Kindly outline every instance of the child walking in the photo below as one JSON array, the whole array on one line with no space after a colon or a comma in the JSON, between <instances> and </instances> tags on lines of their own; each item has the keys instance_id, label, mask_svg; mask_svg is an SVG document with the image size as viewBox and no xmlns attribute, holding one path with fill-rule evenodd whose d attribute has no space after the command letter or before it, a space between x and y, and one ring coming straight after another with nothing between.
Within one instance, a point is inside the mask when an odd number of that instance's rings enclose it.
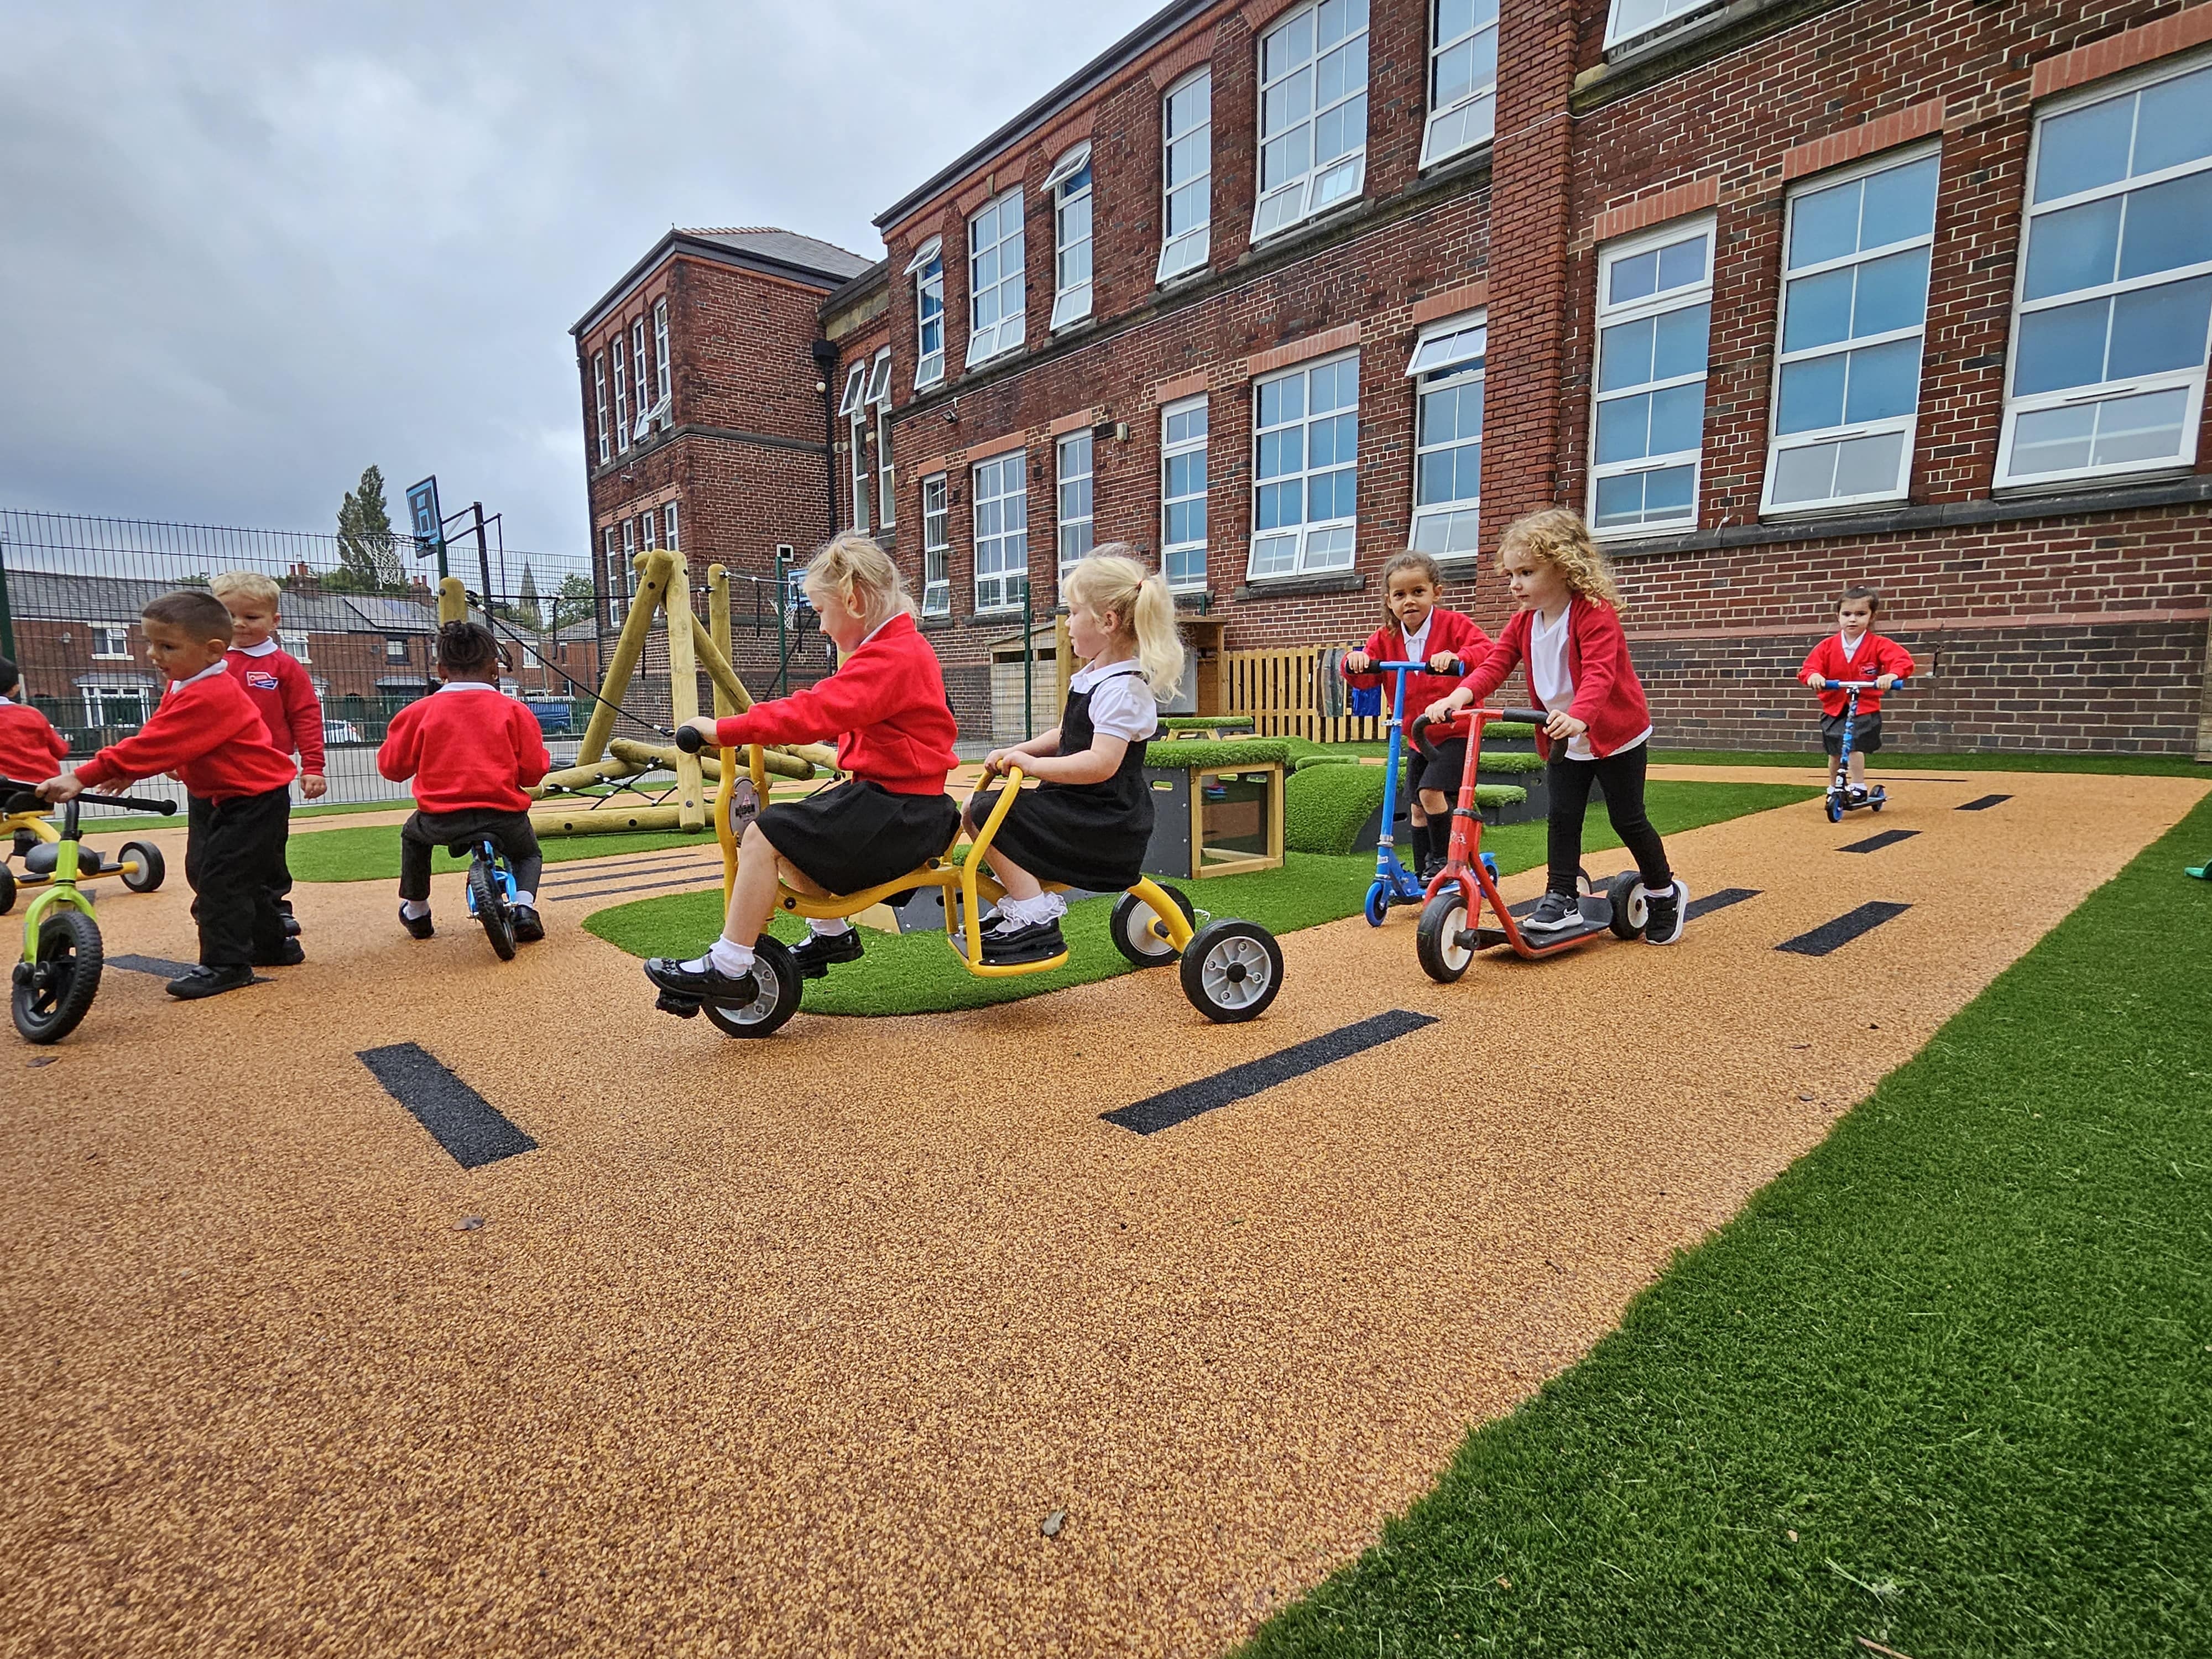
<instances>
[{"instance_id":1,"label":"child walking","mask_svg":"<svg viewBox=\"0 0 2212 1659\"><path fill-rule=\"evenodd\" d=\"M1173 696L1185 663L1172 600L1162 575L1149 574L1124 544L1103 546L1069 571L1062 581L1072 653L1085 665L1071 676L1062 720L1056 726L1020 744L993 750L986 759L986 778L1018 766L1041 786L1017 794L985 855L1006 892L991 927L981 935L984 962L1003 965L1046 960L1066 951L1059 922L1067 907L1063 895L1042 890L1046 880L1096 891L1121 891L1139 881L1154 826L1154 802L1143 775L1147 745L1158 725L1158 702ZM970 831L981 828L1000 797L996 789L975 793L966 811Z\"/></svg>"},{"instance_id":2,"label":"child walking","mask_svg":"<svg viewBox=\"0 0 2212 1659\"><path fill-rule=\"evenodd\" d=\"M527 788L541 781L551 764L537 718L522 704L500 690L500 648L489 629L479 623L459 622L442 624L435 642L439 690L404 707L393 719L376 758L380 775L393 782L412 781L417 809L402 826L399 921L413 939L428 940L435 933L428 902L433 851L437 848L490 838L512 866L517 890L511 906L516 941L534 942L544 938L534 897L544 860L529 816Z\"/></svg>"},{"instance_id":3,"label":"child walking","mask_svg":"<svg viewBox=\"0 0 2212 1659\"><path fill-rule=\"evenodd\" d=\"M1385 621L1360 648L1346 653L1340 668L1350 685L1361 690L1381 687L1384 676L1370 670L1379 661L1421 661L1430 665L1428 671L1409 679L1408 708L1418 708L1442 700L1457 689L1462 678L1449 669L1455 659L1463 665L1480 661L1492 648L1492 638L1467 615L1438 605L1443 580L1439 564L1427 554L1408 550L1392 556L1382 571ZM1414 787L1409 805L1419 879L1425 884L1448 858L1451 799L1465 770L1466 738L1435 745L1437 759L1424 762L1416 755Z\"/></svg>"},{"instance_id":4,"label":"child walking","mask_svg":"<svg viewBox=\"0 0 2212 1659\"><path fill-rule=\"evenodd\" d=\"M1637 861L1648 908L1644 939L1659 946L1676 943L1684 929L1687 895L1669 868L1663 844L1644 811L1644 789L1651 726L1646 697L1632 666L1620 617L1621 602L1609 568L1578 514L1556 507L1528 515L1510 526L1500 542L1498 565L1519 607L1491 652L1457 689L1427 712L1443 719L1495 692L1517 665L1526 662L1534 704L1547 714L1536 741L1548 762L1548 890L1521 927L1540 936L1581 926L1577 900L1583 825L1593 783L1602 785L1612 827Z\"/></svg>"},{"instance_id":5,"label":"child walking","mask_svg":"<svg viewBox=\"0 0 2212 1659\"><path fill-rule=\"evenodd\" d=\"M326 793L323 712L310 676L300 661L281 648L276 637L280 622L281 588L271 578L256 571L232 570L216 574L209 586L233 618L233 641L225 664L260 712L273 744L281 751L299 757L301 798L312 801ZM296 937L300 931L288 896L293 882L288 867L282 869L275 896L289 935Z\"/></svg>"},{"instance_id":6,"label":"child walking","mask_svg":"<svg viewBox=\"0 0 2212 1659\"><path fill-rule=\"evenodd\" d=\"M1847 692L1823 689L1826 680L1872 680L1876 689L1860 693L1847 783L1855 802L1867 799L1866 757L1882 748L1881 695L1915 671L1914 659L1901 645L1871 630L1880 606L1880 596L1873 587L1854 584L1845 588L1838 605L1838 634L1823 639L1807 657L1800 671L1803 682L1820 694L1822 709L1821 731L1825 750L1832 763L1840 757L1844 722L1850 705Z\"/></svg>"},{"instance_id":7,"label":"child walking","mask_svg":"<svg viewBox=\"0 0 2212 1659\"><path fill-rule=\"evenodd\" d=\"M76 767L74 775L49 778L37 792L49 801L68 800L88 788L118 787L164 773L173 773L187 789L189 823L185 868L200 943L200 966L167 982L167 994L180 1000L200 1000L252 984L255 966L293 966L305 959L301 946L285 934L274 897L289 830L292 762L270 743L260 714L224 664L233 632L228 612L210 592L190 590L161 595L141 611L149 659L167 683L162 700L141 730Z\"/></svg>"},{"instance_id":8,"label":"child walking","mask_svg":"<svg viewBox=\"0 0 2212 1659\"><path fill-rule=\"evenodd\" d=\"M769 805L745 829L722 934L696 959L653 958L644 969L657 988L686 1000L743 1004L758 995L754 948L774 907L778 881L814 897L854 893L890 880L946 852L958 830L958 810L945 790L957 732L937 655L914 626L914 610L890 559L869 538L846 532L827 544L807 565L803 586L840 659L836 672L814 686L720 720L702 718L691 723L709 743L721 746L837 740L837 763L849 780L798 801ZM862 955L860 939L847 921L811 920L811 937L790 952L801 975L812 979Z\"/></svg>"},{"instance_id":9,"label":"child walking","mask_svg":"<svg viewBox=\"0 0 2212 1659\"><path fill-rule=\"evenodd\" d=\"M68 744L43 712L21 701L22 691L19 667L13 659L0 655L0 778L33 785L58 773L66 756Z\"/></svg>"}]
</instances>

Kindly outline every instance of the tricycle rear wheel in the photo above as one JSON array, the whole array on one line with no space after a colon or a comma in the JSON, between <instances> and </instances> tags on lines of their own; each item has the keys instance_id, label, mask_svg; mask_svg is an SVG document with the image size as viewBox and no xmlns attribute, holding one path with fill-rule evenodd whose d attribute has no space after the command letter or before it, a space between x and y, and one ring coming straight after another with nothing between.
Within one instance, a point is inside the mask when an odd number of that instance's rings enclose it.
<instances>
[{"instance_id":1,"label":"tricycle rear wheel","mask_svg":"<svg viewBox=\"0 0 2212 1659\"><path fill-rule=\"evenodd\" d=\"M158 889L165 878L165 862L159 848L148 842L134 841L125 843L120 850L120 859L124 866L121 879L126 889L137 892L148 892ZM127 867L133 862L137 866L135 870Z\"/></svg>"},{"instance_id":2,"label":"tricycle rear wheel","mask_svg":"<svg viewBox=\"0 0 2212 1659\"><path fill-rule=\"evenodd\" d=\"M12 871L3 863L0 863L0 915L5 915L11 909L15 897L16 884Z\"/></svg>"},{"instance_id":3,"label":"tricycle rear wheel","mask_svg":"<svg viewBox=\"0 0 2212 1659\"><path fill-rule=\"evenodd\" d=\"M27 1041L41 1045L59 1042L81 1024L96 997L104 960L103 941L95 922L78 910L63 908L48 916L40 926L35 960L16 964L10 1010L16 1030Z\"/></svg>"},{"instance_id":4,"label":"tricycle rear wheel","mask_svg":"<svg viewBox=\"0 0 2212 1659\"><path fill-rule=\"evenodd\" d=\"M1256 1018L1271 1005L1280 988L1284 967L1280 948L1269 931L1257 924L1232 918L1211 921L1194 936L1182 959L1179 975L1186 996L1198 1011L1215 1023L1242 1023Z\"/></svg>"}]
</instances>

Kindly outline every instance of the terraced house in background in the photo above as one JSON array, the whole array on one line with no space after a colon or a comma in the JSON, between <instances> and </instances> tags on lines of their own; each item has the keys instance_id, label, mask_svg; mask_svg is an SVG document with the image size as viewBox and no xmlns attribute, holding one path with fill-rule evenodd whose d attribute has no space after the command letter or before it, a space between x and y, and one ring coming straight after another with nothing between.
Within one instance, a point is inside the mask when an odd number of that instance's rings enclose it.
<instances>
[{"instance_id":1,"label":"terraced house in background","mask_svg":"<svg viewBox=\"0 0 2212 1659\"><path fill-rule=\"evenodd\" d=\"M1556 501L1584 511L1614 557L1662 739L1723 746L1796 744L1806 712L1790 676L1851 580L1881 587L1885 623L1934 673L1899 711L1919 746L2119 746L2212 756L2205 659L2212 562L2212 465L2203 420L2212 324L2212 3L2021 4L1982 0L1617 0L1500 9L1493 0L1188 0L1170 8L880 214L884 259L820 272L821 301L684 325L648 384L667 435L632 420L646 455L694 430L686 400L733 386L783 413L819 478L767 532L685 499L686 546L741 565L853 523L884 537L908 572L970 732L992 724L992 663L1030 606L1048 617L1062 568L1098 541L1128 540L1164 566L1204 642L1235 653L1347 642L1371 625L1382 563L1409 544L1445 561L1453 604L1495 625L1509 604L1482 554L1513 516ZM636 415L639 321L623 313L605 340L579 330L587 432L609 392ZM592 465L601 536L618 521L604 485L622 463L601 442ZM737 498L783 473L732 458Z\"/></svg>"}]
</instances>

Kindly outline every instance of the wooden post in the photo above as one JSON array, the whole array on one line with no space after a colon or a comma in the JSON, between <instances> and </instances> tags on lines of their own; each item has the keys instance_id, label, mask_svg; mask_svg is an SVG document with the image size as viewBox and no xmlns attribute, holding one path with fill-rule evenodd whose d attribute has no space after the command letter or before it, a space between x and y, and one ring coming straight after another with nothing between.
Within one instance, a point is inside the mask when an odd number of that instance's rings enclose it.
<instances>
[{"instance_id":1,"label":"wooden post","mask_svg":"<svg viewBox=\"0 0 2212 1659\"><path fill-rule=\"evenodd\" d=\"M468 611L465 586L459 578L448 575L441 579L438 586L438 615L441 626L452 623L467 621Z\"/></svg>"},{"instance_id":2,"label":"wooden post","mask_svg":"<svg viewBox=\"0 0 2212 1659\"><path fill-rule=\"evenodd\" d=\"M746 705L732 696L732 685L737 682L730 661L732 654L731 609L728 571L718 563L710 565L707 573L709 599L708 643L713 652L702 650L699 654L708 670L713 684L714 711L717 720L741 712ZM717 672L715 657L719 656L721 672ZM742 691L742 684L736 684L736 690ZM731 684L725 684L725 673Z\"/></svg>"},{"instance_id":3,"label":"wooden post","mask_svg":"<svg viewBox=\"0 0 2212 1659\"><path fill-rule=\"evenodd\" d=\"M714 689L718 719L723 715L722 703L726 700L731 705L726 713L742 713L752 707L752 699L707 627L693 617L691 629L695 655L707 672Z\"/></svg>"},{"instance_id":4,"label":"wooden post","mask_svg":"<svg viewBox=\"0 0 2212 1659\"><path fill-rule=\"evenodd\" d=\"M659 592L653 587L656 574L649 556L641 556L637 562L644 573L604 675L599 701L594 707L580 744L576 764L587 764L603 757L623 696L643 653L654 615L659 609ZM659 577L665 587L665 573Z\"/></svg>"},{"instance_id":5,"label":"wooden post","mask_svg":"<svg viewBox=\"0 0 2212 1659\"><path fill-rule=\"evenodd\" d=\"M1066 707L1073 672L1072 647L1066 616L1059 614L1055 618L1055 684L1052 717L1056 723Z\"/></svg>"},{"instance_id":6,"label":"wooden post","mask_svg":"<svg viewBox=\"0 0 2212 1659\"><path fill-rule=\"evenodd\" d=\"M662 602L666 613L671 675L672 727L678 730L698 717L697 656L694 635L698 626L691 608L687 564L682 553L659 550L658 556L665 563L665 584ZM697 755L678 752L673 767L678 784L679 826L687 831L705 828L707 822L703 775Z\"/></svg>"}]
</instances>

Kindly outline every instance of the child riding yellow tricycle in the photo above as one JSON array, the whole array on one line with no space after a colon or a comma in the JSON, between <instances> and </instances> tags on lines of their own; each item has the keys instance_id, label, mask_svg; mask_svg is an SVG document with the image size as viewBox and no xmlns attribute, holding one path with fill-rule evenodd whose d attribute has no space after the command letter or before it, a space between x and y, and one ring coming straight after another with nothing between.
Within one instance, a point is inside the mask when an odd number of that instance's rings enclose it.
<instances>
[{"instance_id":1,"label":"child riding yellow tricycle","mask_svg":"<svg viewBox=\"0 0 2212 1659\"><path fill-rule=\"evenodd\" d=\"M11 910L19 887L50 887L60 880L64 834L52 821L50 810L34 799L27 804L31 810L0 811L0 915ZM77 844L74 880L79 886L93 880L117 876L130 890L146 893L161 886L165 876L165 865L160 849L146 841L125 842L118 852L106 854ZM23 804L31 785L0 781L0 789L15 798L9 805ZM21 859L21 870L10 867L9 858Z\"/></svg>"}]
</instances>

